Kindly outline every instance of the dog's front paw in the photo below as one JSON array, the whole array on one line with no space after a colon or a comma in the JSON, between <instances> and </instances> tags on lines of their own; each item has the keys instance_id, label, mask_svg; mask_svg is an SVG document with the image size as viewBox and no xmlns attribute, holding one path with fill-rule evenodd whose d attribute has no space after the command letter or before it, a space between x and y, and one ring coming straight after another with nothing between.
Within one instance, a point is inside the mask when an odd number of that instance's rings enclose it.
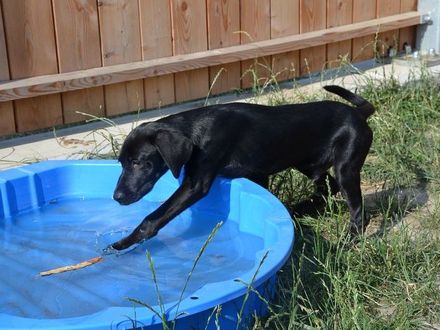
<instances>
[{"instance_id":1,"label":"dog's front paw","mask_svg":"<svg viewBox=\"0 0 440 330\"><path fill-rule=\"evenodd\" d=\"M156 227L150 222L145 223L147 224L142 224L137 228L128 236L112 244L108 249L113 249L119 251L124 250L147 239L149 239L157 235L158 231Z\"/></svg>"},{"instance_id":2,"label":"dog's front paw","mask_svg":"<svg viewBox=\"0 0 440 330\"><path fill-rule=\"evenodd\" d=\"M138 235L134 232L128 236L114 243L107 248L106 248L110 253L113 252L124 250L141 241L142 239L138 237Z\"/></svg>"},{"instance_id":3,"label":"dog's front paw","mask_svg":"<svg viewBox=\"0 0 440 330\"><path fill-rule=\"evenodd\" d=\"M126 243L122 241L119 241L114 243L108 248L106 248L110 251L114 250L119 251L123 250L131 246L131 243Z\"/></svg>"},{"instance_id":4,"label":"dog's front paw","mask_svg":"<svg viewBox=\"0 0 440 330\"><path fill-rule=\"evenodd\" d=\"M102 254L105 255L113 255L118 253L118 250L113 247L113 245L110 245L108 246L102 250Z\"/></svg>"}]
</instances>

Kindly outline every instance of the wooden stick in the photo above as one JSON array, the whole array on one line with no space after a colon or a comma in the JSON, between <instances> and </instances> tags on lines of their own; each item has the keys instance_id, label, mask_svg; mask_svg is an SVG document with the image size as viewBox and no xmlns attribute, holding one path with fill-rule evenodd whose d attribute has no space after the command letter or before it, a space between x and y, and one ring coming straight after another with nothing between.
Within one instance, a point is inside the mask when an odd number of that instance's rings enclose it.
<instances>
[{"instance_id":1,"label":"wooden stick","mask_svg":"<svg viewBox=\"0 0 440 330\"><path fill-rule=\"evenodd\" d=\"M97 263L103 260L103 256L99 256L94 258L72 265L70 265L53 269L46 271L40 272L39 275L42 276L47 276L64 272L76 270L84 268Z\"/></svg>"}]
</instances>

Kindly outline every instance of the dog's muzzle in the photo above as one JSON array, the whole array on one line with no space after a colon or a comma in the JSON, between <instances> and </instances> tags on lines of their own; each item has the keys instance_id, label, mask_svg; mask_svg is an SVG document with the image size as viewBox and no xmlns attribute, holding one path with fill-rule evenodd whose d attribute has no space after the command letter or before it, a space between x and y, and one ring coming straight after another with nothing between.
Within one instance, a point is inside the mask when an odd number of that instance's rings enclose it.
<instances>
[{"instance_id":1,"label":"dog's muzzle","mask_svg":"<svg viewBox=\"0 0 440 330\"><path fill-rule=\"evenodd\" d=\"M131 199L124 193L121 191L115 191L113 195L113 199L119 203L119 204L123 205L127 205L132 203Z\"/></svg>"}]
</instances>

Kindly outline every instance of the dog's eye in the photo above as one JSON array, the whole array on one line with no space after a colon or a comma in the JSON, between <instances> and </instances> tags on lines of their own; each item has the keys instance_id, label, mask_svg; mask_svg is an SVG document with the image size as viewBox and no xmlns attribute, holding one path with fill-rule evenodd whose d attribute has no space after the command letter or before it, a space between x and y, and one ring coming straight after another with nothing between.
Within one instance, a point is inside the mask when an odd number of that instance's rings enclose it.
<instances>
[{"instance_id":1,"label":"dog's eye","mask_svg":"<svg viewBox=\"0 0 440 330\"><path fill-rule=\"evenodd\" d=\"M147 169L151 169L153 166L152 162L148 161L146 161L145 164L145 168Z\"/></svg>"}]
</instances>

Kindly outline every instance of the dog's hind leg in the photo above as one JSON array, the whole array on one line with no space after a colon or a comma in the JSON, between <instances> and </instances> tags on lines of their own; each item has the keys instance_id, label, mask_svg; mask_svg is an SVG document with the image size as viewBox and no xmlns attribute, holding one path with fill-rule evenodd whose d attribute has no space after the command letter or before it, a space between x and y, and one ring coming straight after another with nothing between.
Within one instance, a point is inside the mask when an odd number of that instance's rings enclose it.
<instances>
[{"instance_id":1,"label":"dog's hind leg","mask_svg":"<svg viewBox=\"0 0 440 330\"><path fill-rule=\"evenodd\" d=\"M342 194L345 199L349 209L351 218L350 229L353 234L363 233L368 224L369 219L364 209L360 184L361 183L360 176L360 171L366 156L360 155L359 154L351 158L350 157L341 162L337 162L334 166L336 179L339 185Z\"/></svg>"},{"instance_id":2,"label":"dog's hind leg","mask_svg":"<svg viewBox=\"0 0 440 330\"><path fill-rule=\"evenodd\" d=\"M351 218L350 229L353 234L358 234L364 232L369 222L369 218L364 209L361 190L360 172L366 158L372 142L373 133L366 124L362 130L354 131L348 131L346 135L341 135L337 144L334 150L334 164L335 176L341 190L342 194L346 201L349 209Z\"/></svg>"}]
</instances>

